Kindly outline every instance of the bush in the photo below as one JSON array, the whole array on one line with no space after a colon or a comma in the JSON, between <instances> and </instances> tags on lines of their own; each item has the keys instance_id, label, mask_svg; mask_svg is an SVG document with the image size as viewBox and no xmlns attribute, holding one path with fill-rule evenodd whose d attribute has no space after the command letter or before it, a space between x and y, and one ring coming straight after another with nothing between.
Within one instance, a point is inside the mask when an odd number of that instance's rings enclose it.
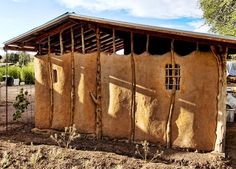
<instances>
[{"instance_id":1,"label":"bush","mask_svg":"<svg viewBox=\"0 0 236 169\"><path fill-rule=\"evenodd\" d=\"M0 82L3 81L3 75L0 71Z\"/></svg>"},{"instance_id":2,"label":"bush","mask_svg":"<svg viewBox=\"0 0 236 169\"><path fill-rule=\"evenodd\" d=\"M20 80L22 81L26 83L24 84L34 84L35 77L34 74L34 68L32 63L30 64L29 64L26 66L22 67L20 75Z\"/></svg>"},{"instance_id":3,"label":"bush","mask_svg":"<svg viewBox=\"0 0 236 169\"><path fill-rule=\"evenodd\" d=\"M23 66L21 69L19 66L9 66L8 69L8 75L14 78L15 79L19 78L21 82L25 82L25 84L34 84L35 77L34 76L34 67L33 63L29 63L27 66ZM5 76L5 67L1 67L0 70L0 81L4 80L3 79L4 74Z\"/></svg>"},{"instance_id":4,"label":"bush","mask_svg":"<svg viewBox=\"0 0 236 169\"><path fill-rule=\"evenodd\" d=\"M8 69L8 75L14 78L15 79L21 78L20 77L20 68L15 66L10 66Z\"/></svg>"}]
</instances>

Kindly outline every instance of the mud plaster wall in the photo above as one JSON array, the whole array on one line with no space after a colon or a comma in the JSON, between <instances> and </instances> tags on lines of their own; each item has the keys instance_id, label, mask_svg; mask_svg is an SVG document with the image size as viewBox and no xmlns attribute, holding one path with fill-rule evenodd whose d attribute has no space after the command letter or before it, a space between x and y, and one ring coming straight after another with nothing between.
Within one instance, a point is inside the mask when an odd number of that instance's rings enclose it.
<instances>
[{"instance_id":1,"label":"mud plaster wall","mask_svg":"<svg viewBox=\"0 0 236 169\"><path fill-rule=\"evenodd\" d=\"M175 107L173 116L172 127L173 125L172 135L173 145L184 147L193 147L198 149L209 150L213 150L216 137L215 131L216 131L217 108L218 82L218 69L217 62L215 58L212 53L194 52L188 56L182 57L175 57L176 63L180 64L181 72L181 90L177 91L176 96Z\"/></svg>"},{"instance_id":2,"label":"mud plaster wall","mask_svg":"<svg viewBox=\"0 0 236 169\"><path fill-rule=\"evenodd\" d=\"M53 82L53 109L52 128L55 129L64 129L65 126L69 126L70 124L71 96L70 97L71 89L71 54L68 54L60 56L52 55L51 56L52 70L56 70L57 74L57 82Z\"/></svg>"},{"instance_id":3,"label":"mud plaster wall","mask_svg":"<svg viewBox=\"0 0 236 169\"><path fill-rule=\"evenodd\" d=\"M103 125L102 129L103 131L103 135L108 136L122 138L129 138L130 132L130 126L131 122L130 120L131 90L131 69L130 56L108 55L101 53L101 62L102 96L102 121Z\"/></svg>"},{"instance_id":4,"label":"mud plaster wall","mask_svg":"<svg viewBox=\"0 0 236 169\"><path fill-rule=\"evenodd\" d=\"M218 83L218 72L217 63L214 57L211 53L206 53L194 52L186 56L180 57L175 54L176 63L180 65L181 71L181 78L180 89L176 94L176 99L172 123L172 145L180 147L195 148L205 150L213 150L216 137L215 135L216 125L217 105ZM166 140L166 125L170 102L171 91L165 89L165 64L171 64L171 54L167 53L163 55L150 55L146 53L140 55L134 55L136 70L136 117L135 140L148 140L157 143L165 144ZM108 55L101 52L102 94L102 124L103 135L115 138L129 138L130 130L130 113L131 91L131 69L130 56ZM88 93L96 91L96 60L97 52L85 55L79 54L75 54L75 85L76 97L74 121L80 133L94 133L95 129L95 107ZM69 124L70 99L71 83L71 75L70 54L62 56L56 56L52 58L53 65L58 71L58 83L54 85L54 102L55 104L53 120L53 128L60 128ZM43 128L47 128L47 111L50 107L46 104L46 100L51 97L37 94L47 90L48 80L47 76L37 75L36 80L40 81L36 83L36 100L38 107L36 110L36 127ZM36 67L39 74L45 72L46 59L42 59L38 61L42 65ZM44 115L40 114L41 110L44 110ZM39 85L40 82L45 85Z\"/></svg>"},{"instance_id":5,"label":"mud plaster wall","mask_svg":"<svg viewBox=\"0 0 236 169\"><path fill-rule=\"evenodd\" d=\"M36 87L35 94L35 125L39 128L51 128L49 119L50 111L50 95L49 88L50 84L49 83L48 68L48 64L47 59L48 61L48 56L38 56L34 58L35 74L35 89Z\"/></svg>"},{"instance_id":6,"label":"mud plaster wall","mask_svg":"<svg viewBox=\"0 0 236 169\"><path fill-rule=\"evenodd\" d=\"M93 54L88 54L84 55L80 54L75 54L74 59L75 57L75 96L76 94L75 102L75 106L74 123L78 129L79 133L94 133L95 131L95 106L90 96L90 92L95 92L96 90L96 58L97 54L95 53L91 53Z\"/></svg>"}]
</instances>

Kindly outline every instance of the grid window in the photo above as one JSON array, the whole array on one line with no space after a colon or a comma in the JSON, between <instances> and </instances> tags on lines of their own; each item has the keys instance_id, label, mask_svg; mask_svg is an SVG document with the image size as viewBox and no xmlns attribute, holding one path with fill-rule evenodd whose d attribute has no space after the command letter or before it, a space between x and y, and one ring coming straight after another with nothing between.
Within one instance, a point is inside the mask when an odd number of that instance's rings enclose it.
<instances>
[{"instance_id":1,"label":"grid window","mask_svg":"<svg viewBox=\"0 0 236 169\"><path fill-rule=\"evenodd\" d=\"M166 68L166 74L165 85L167 90L172 90L175 85L176 89L176 90L180 90L180 66L179 64L175 64L175 66L173 69L172 64L166 64L165 70ZM174 81L175 79L175 83L174 85Z\"/></svg>"}]
</instances>

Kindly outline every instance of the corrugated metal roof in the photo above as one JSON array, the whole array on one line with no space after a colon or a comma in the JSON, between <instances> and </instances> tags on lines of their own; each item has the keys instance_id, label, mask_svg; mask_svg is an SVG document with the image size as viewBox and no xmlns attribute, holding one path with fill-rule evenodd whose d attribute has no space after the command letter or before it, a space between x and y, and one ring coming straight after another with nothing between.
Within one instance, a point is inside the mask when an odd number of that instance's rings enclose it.
<instances>
[{"instance_id":1,"label":"corrugated metal roof","mask_svg":"<svg viewBox=\"0 0 236 169\"><path fill-rule=\"evenodd\" d=\"M133 23L124 22L118 21L99 18L80 15L74 13L70 13L68 12L46 23L27 32L23 34L4 42L5 46L11 45L12 44L21 43L31 38L36 38L39 33L41 33L41 34L46 30L56 26L65 21L70 19L77 20L83 22L87 22L108 27L113 27L129 31L136 31L141 33L162 35L170 38L173 37L173 38L177 37L184 40L185 39L193 41L203 41L211 43L216 44L227 46L231 48L236 48L236 39L235 37L227 36L223 36L211 34L201 33L196 32L186 31L175 29L166 28L154 26L145 25Z\"/></svg>"}]
</instances>

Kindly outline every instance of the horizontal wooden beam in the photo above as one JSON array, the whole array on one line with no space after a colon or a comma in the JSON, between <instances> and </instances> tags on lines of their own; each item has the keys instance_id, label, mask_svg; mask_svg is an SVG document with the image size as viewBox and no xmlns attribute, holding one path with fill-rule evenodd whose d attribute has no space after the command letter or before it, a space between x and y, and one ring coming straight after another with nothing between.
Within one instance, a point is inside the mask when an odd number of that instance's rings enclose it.
<instances>
[{"instance_id":1,"label":"horizontal wooden beam","mask_svg":"<svg viewBox=\"0 0 236 169\"><path fill-rule=\"evenodd\" d=\"M27 51L32 52L36 52L37 50L35 47L33 48L34 47L30 48L25 47L13 46L6 46L2 49L7 50L20 51Z\"/></svg>"}]
</instances>

